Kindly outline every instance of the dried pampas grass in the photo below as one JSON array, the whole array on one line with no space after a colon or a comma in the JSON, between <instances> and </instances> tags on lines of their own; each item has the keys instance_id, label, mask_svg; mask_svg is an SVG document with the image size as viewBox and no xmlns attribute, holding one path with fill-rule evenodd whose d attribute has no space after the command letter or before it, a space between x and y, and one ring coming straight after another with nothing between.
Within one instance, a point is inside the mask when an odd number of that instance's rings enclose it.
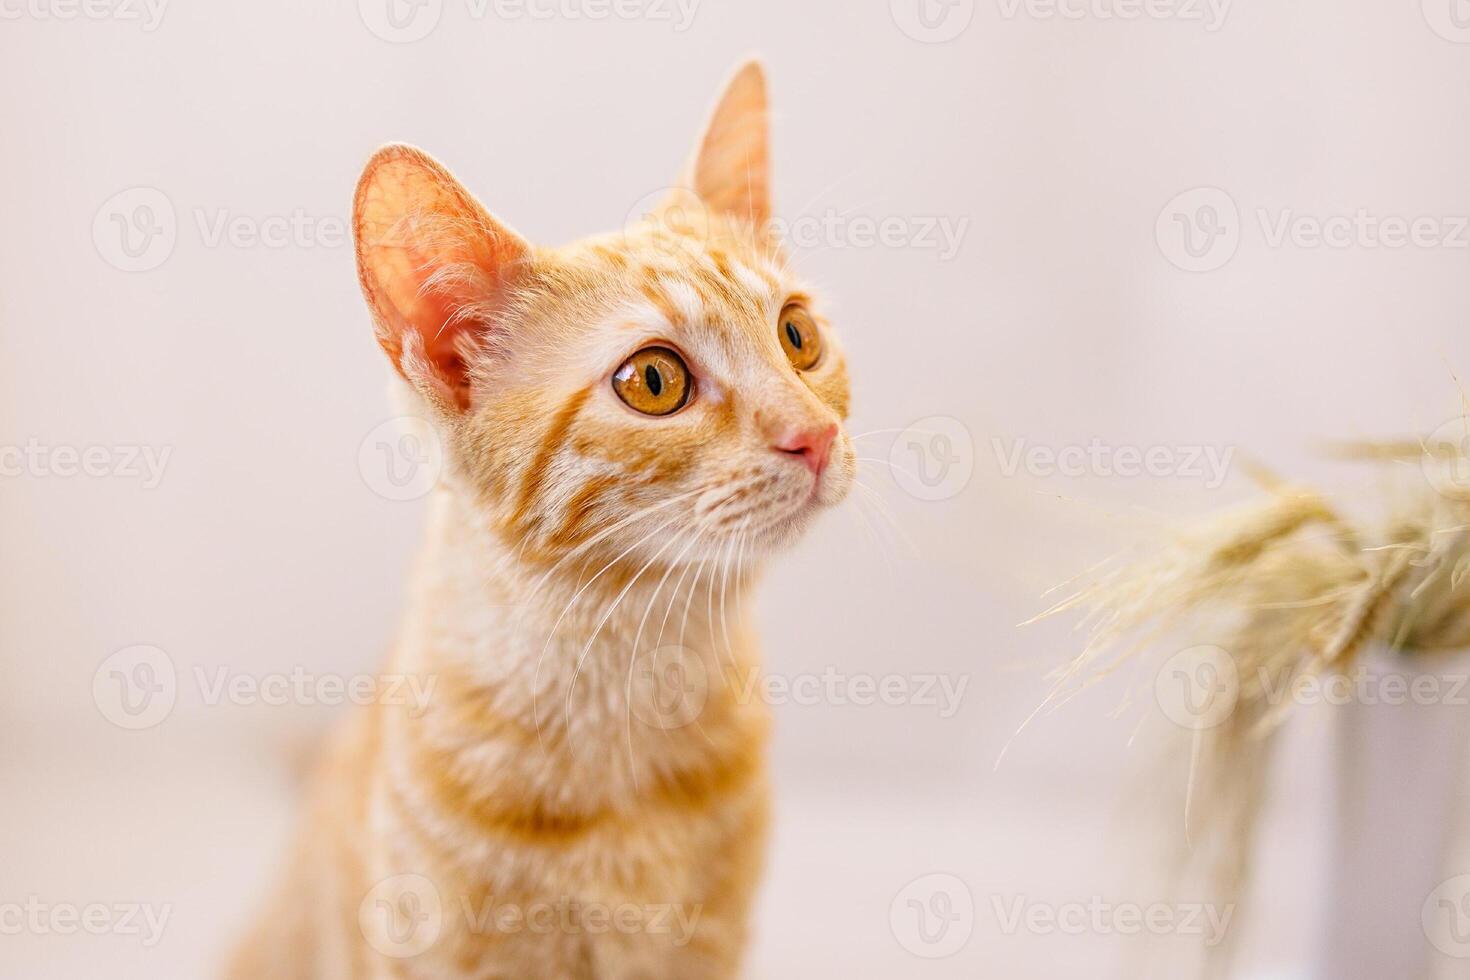
<instances>
[{"instance_id":1,"label":"dried pampas grass","mask_svg":"<svg viewBox=\"0 0 1470 980\"><path fill-rule=\"evenodd\" d=\"M1352 522L1318 492L1261 475L1268 492L1264 500L1181 529L1167 548L1140 560L1110 562L1037 619L1076 613L1088 638L1082 653L1056 674L1050 705L1071 696L1170 636L1221 648L1234 666L1233 709L1189 731L1191 759L1185 807L1185 867L1204 873L1217 901L1233 904L1245 894L1257 821L1263 801L1274 733L1290 710L1291 699L1280 694L1305 678L1347 674L1364 649L1382 644L1409 655L1470 647L1470 491L1470 482L1435 478L1433 467L1461 467L1450 473L1462 477L1468 460L1458 451L1413 444L1349 446L1342 455L1378 460L1414 459L1414 488L1394 498L1387 518ZM1224 972L1228 949L1213 952L1214 972ZM1430 478L1418 475L1421 462Z\"/></svg>"}]
</instances>

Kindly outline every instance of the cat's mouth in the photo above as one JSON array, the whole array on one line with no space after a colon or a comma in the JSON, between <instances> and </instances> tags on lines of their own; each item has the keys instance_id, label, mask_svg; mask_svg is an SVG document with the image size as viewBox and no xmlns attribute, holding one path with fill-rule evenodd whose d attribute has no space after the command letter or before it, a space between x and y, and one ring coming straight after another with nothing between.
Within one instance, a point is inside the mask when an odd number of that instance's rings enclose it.
<instances>
[{"instance_id":1,"label":"cat's mouth","mask_svg":"<svg viewBox=\"0 0 1470 980\"><path fill-rule=\"evenodd\" d=\"M774 546L788 543L807 528L816 515L846 498L848 481L839 468L828 467L821 472L796 478L787 473L767 473L712 490L695 503L695 517L704 531L716 540L732 539Z\"/></svg>"},{"instance_id":2,"label":"cat's mouth","mask_svg":"<svg viewBox=\"0 0 1470 980\"><path fill-rule=\"evenodd\" d=\"M706 531L719 538L758 535L810 506L814 500L818 481L812 481L809 489L794 491L788 482L770 474L719 491L713 500L701 499L696 505L696 517Z\"/></svg>"}]
</instances>

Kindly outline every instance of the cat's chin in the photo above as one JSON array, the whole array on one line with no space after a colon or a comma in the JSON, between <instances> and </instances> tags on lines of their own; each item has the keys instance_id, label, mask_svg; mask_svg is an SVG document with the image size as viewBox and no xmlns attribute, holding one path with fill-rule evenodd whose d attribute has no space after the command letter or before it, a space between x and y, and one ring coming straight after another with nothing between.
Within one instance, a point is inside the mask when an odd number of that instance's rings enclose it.
<instances>
[{"instance_id":1,"label":"cat's chin","mask_svg":"<svg viewBox=\"0 0 1470 980\"><path fill-rule=\"evenodd\" d=\"M825 477L814 482L811 492L806 498L785 513L774 517L752 536L758 546L769 552L777 552L793 546L812 526L823 513L841 503L849 493L851 481L830 480Z\"/></svg>"},{"instance_id":2,"label":"cat's chin","mask_svg":"<svg viewBox=\"0 0 1470 980\"><path fill-rule=\"evenodd\" d=\"M772 524L763 535L762 546L768 553L778 553L795 545L807 532L815 521L820 509L814 503L802 508L799 513L782 519Z\"/></svg>"}]
</instances>

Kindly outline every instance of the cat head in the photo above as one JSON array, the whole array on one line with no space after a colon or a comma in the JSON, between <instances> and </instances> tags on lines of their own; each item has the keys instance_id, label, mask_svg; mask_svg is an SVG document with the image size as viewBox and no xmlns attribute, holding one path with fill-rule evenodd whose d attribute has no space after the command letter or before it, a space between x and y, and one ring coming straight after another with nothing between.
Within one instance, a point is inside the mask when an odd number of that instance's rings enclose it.
<instances>
[{"instance_id":1,"label":"cat head","mask_svg":"<svg viewBox=\"0 0 1470 980\"><path fill-rule=\"evenodd\" d=\"M380 344L443 437L449 490L467 497L492 528L524 558L554 560L573 552L679 562L704 559L737 542L756 553L794 537L821 508L840 502L853 483L854 450L843 426L849 408L843 351L815 293L795 278L770 230L768 115L764 72L752 62L741 68L725 91L678 185L650 216L620 232L552 249L531 244L482 207L442 166L416 148L390 144L372 156L357 187L353 222L359 276Z\"/></svg>"}]
</instances>

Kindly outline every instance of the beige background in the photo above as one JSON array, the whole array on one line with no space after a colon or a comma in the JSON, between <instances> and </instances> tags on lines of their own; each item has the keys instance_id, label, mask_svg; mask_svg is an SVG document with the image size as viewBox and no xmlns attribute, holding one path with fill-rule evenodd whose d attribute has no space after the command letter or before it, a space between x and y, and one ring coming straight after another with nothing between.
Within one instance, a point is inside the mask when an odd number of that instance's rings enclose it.
<instances>
[{"instance_id":1,"label":"beige background","mask_svg":"<svg viewBox=\"0 0 1470 980\"><path fill-rule=\"evenodd\" d=\"M359 445L392 412L341 230L357 168L379 142L404 139L429 149L526 236L551 243L614 227L674 175L720 82L743 54L763 54L774 81L778 194L788 214L835 227L797 255L801 269L829 289L851 357L865 476L893 521L850 503L776 570L761 603L772 672L943 676L968 684L959 711L825 703L778 705L781 820L750 973L760 977L1133 976L1138 940L1004 929L996 903L1151 902L1143 814L1172 794L1151 768L1165 724L1128 743L1150 698L1114 717L1130 678L1115 680L1032 724L995 772L1000 748L1046 692L1043 674L1077 649L1067 623L1015 627L1045 604L1041 594L1172 513L1194 513L1247 496L1244 456L1341 487L1358 477L1312 455L1320 439L1430 431L1458 410L1453 373L1466 368L1470 129L1464 122L1470 53L1443 3L1239 2L1215 16L1193 0L1122 20L1130 0L1073 0L1064 18L1039 1L927 0L928 30L910 0L702 0L686 29L655 17L592 19L575 2L547 20L444 0L426 37L400 44L374 34L387 1L170 3L154 25L99 4L91 19L58 0L3 0L1 12L0 446L143 447L171 453L163 478L0 476L0 902L170 904L174 915L156 948L122 937L0 936L0 977L203 977L265 879L292 806L288 754L333 714L320 708L203 704L193 672L371 671L391 632L422 508L382 498L359 471ZM1279 879L1248 920L1247 976L1296 976L1311 945L1311 746L1280 818ZM1230 480L1005 472L1016 439L1026 446L1238 450ZM93 674L108 655L136 643L165 649L183 678L176 708L158 727L122 732L93 703ZM948 959L915 957L890 929L890 908L910 880L939 871L962 879L975 901L973 937ZM909 494L886 462L903 428L935 415L957 420L974 476L940 502ZM1309 221L1363 212L1377 220L1433 218L1431 245L1271 243L1282 215ZM1199 272L1183 271L1175 214L1209 223L1196 188L1218 188L1237 211ZM173 230L129 272L113 216L132 218ZM268 232L293 216L301 230L276 247L216 233L221 219ZM953 256L924 244L929 223L966 229ZM888 220L899 239L868 244L860 227Z\"/></svg>"}]
</instances>

